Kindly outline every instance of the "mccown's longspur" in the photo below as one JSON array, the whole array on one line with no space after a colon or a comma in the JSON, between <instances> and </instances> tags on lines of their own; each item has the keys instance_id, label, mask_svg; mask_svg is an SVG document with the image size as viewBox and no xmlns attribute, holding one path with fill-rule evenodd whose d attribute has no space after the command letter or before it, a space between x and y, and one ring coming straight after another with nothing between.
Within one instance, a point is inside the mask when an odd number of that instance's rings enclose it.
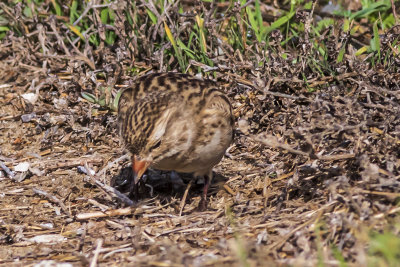
<instances>
[{"instance_id":1,"label":"mccown's longspur","mask_svg":"<svg viewBox=\"0 0 400 267\"><path fill-rule=\"evenodd\" d=\"M215 82L183 74L169 72L167 73L153 73L139 78L134 85L124 90L121 95L119 102L118 120L120 134L125 146L132 154L132 167L134 174L134 185L136 185L140 178L149 166L155 169L188 173L193 173L194 177L204 177L205 182L202 196L199 206L201 210L205 209L207 204L206 200L207 192L212 176L212 169L222 158L233 139L233 131L234 119L230 102L224 92L220 90Z\"/></svg>"}]
</instances>

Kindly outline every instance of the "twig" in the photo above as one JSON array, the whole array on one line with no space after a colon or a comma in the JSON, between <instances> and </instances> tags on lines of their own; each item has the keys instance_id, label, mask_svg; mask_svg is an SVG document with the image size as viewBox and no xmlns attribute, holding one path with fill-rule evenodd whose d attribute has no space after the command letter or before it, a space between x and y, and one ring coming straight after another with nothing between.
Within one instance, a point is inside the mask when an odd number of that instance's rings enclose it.
<instances>
[{"instance_id":1,"label":"twig","mask_svg":"<svg viewBox=\"0 0 400 267\"><path fill-rule=\"evenodd\" d=\"M190 61L189 59L189 65L191 65L196 66L201 68L206 72L214 71L219 69L219 65L218 67L212 67L207 65L203 63L201 63L191 59Z\"/></svg>"},{"instance_id":2,"label":"twig","mask_svg":"<svg viewBox=\"0 0 400 267\"><path fill-rule=\"evenodd\" d=\"M300 97L286 94L277 92L267 91L263 91L263 93L271 95L278 97L286 98L294 100L297 100L302 99Z\"/></svg>"},{"instance_id":3,"label":"twig","mask_svg":"<svg viewBox=\"0 0 400 267\"><path fill-rule=\"evenodd\" d=\"M85 17L88 12L93 8L94 9L98 8L109 7L112 3L107 4L103 4L95 5L96 1L90 1L88 5L80 16L73 24L75 26L79 23L81 19Z\"/></svg>"},{"instance_id":4,"label":"twig","mask_svg":"<svg viewBox=\"0 0 400 267\"><path fill-rule=\"evenodd\" d=\"M165 208L165 207L173 205L176 201L177 203L177 199L175 199L170 202L161 206L148 210L146 210L146 212L151 213L153 213L158 210Z\"/></svg>"},{"instance_id":5,"label":"twig","mask_svg":"<svg viewBox=\"0 0 400 267\"><path fill-rule=\"evenodd\" d=\"M134 202L126 196L116 189L101 182L92 175L90 173L87 163L85 163L85 167L89 178L99 187L100 187L103 191L111 196L117 197L120 200L125 204L129 206L133 206L134 204Z\"/></svg>"},{"instance_id":6,"label":"twig","mask_svg":"<svg viewBox=\"0 0 400 267\"><path fill-rule=\"evenodd\" d=\"M396 9L394 1L395 0L391 0L391 3L393 15L395 19L395 22L398 22L398 18L396 13Z\"/></svg>"},{"instance_id":7,"label":"twig","mask_svg":"<svg viewBox=\"0 0 400 267\"><path fill-rule=\"evenodd\" d=\"M35 193L43 196L50 200L52 202L60 206L62 210L66 213L68 217L72 218L72 216L68 209L67 208L62 201L57 198L56 196L52 195L45 191L37 188L32 188L33 192Z\"/></svg>"},{"instance_id":8,"label":"twig","mask_svg":"<svg viewBox=\"0 0 400 267\"><path fill-rule=\"evenodd\" d=\"M261 143L268 146L275 148L280 148L294 154L305 156L310 156L310 153L305 152L300 150L295 149L288 145L280 142L277 137L270 135L260 134L262 135L253 136L252 139Z\"/></svg>"},{"instance_id":9,"label":"twig","mask_svg":"<svg viewBox=\"0 0 400 267\"><path fill-rule=\"evenodd\" d=\"M83 223L81 229L83 229L81 236L80 235L79 241L78 250L81 251L85 243L86 234L87 234L88 225L87 223Z\"/></svg>"},{"instance_id":10,"label":"twig","mask_svg":"<svg viewBox=\"0 0 400 267\"><path fill-rule=\"evenodd\" d=\"M355 154L353 153L350 153L346 154L340 154L332 155L328 155L316 156L321 160L328 160L326 161L335 160L340 160L354 158L355 156Z\"/></svg>"},{"instance_id":11,"label":"twig","mask_svg":"<svg viewBox=\"0 0 400 267\"><path fill-rule=\"evenodd\" d=\"M313 218L298 226L291 231L278 241L279 242L274 243L268 247L268 250L271 251L274 249L279 250L286 242L291 236L303 228L311 224L316 221L316 218L313 217Z\"/></svg>"},{"instance_id":12,"label":"twig","mask_svg":"<svg viewBox=\"0 0 400 267\"><path fill-rule=\"evenodd\" d=\"M127 208L115 209L114 210L98 211L86 213L81 213L76 215L76 219L79 220L86 220L95 218L112 217L118 216L127 215L133 214L136 210L136 208L128 207Z\"/></svg>"},{"instance_id":13,"label":"twig","mask_svg":"<svg viewBox=\"0 0 400 267\"><path fill-rule=\"evenodd\" d=\"M223 186L225 190L233 196L236 196L236 193L226 184L223 185Z\"/></svg>"},{"instance_id":14,"label":"twig","mask_svg":"<svg viewBox=\"0 0 400 267\"><path fill-rule=\"evenodd\" d=\"M103 240L102 239L98 239L97 242L96 250L94 251L94 255L91 262L90 267L95 267L97 265L97 261L103 242Z\"/></svg>"},{"instance_id":15,"label":"twig","mask_svg":"<svg viewBox=\"0 0 400 267\"><path fill-rule=\"evenodd\" d=\"M99 176L101 176L103 174L110 168L115 164L126 159L129 159L129 154L126 154L109 163L96 174Z\"/></svg>"},{"instance_id":16,"label":"twig","mask_svg":"<svg viewBox=\"0 0 400 267\"><path fill-rule=\"evenodd\" d=\"M57 40L58 40L58 44L62 47L66 55L71 56L71 55L63 40L63 39L58 32L56 26L55 22L55 18L53 15L50 19L50 26L56 36Z\"/></svg>"},{"instance_id":17,"label":"twig","mask_svg":"<svg viewBox=\"0 0 400 267\"><path fill-rule=\"evenodd\" d=\"M237 82L239 86L248 86L256 89L262 93L265 94L272 95L277 97L281 97L290 99L297 100L301 99L300 97L286 94L278 92L274 92L266 90L264 90L261 88L253 84L249 81L243 79L239 79L235 82Z\"/></svg>"},{"instance_id":18,"label":"twig","mask_svg":"<svg viewBox=\"0 0 400 267\"><path fill-rule=\"evenodd\" d=\"M280 176L280 177L273 179L271 179L271 183L273 183L279 181L280 181L289 177L293 175L294 175L294 171L291 172Z\"/></svg>"},{"instance_id":19,"label":"twig","mask_svg":"<svg viewBox=\"0 0 400 267\"><path fill-rule=\"evenodd\" d=\"M190 228L192 227L196 227L201 224L203 224L200 222L194 222L196 223L192 223L192 224L180 227L176 227L170 230L167 230L163 232L156 235L156 237L167 235L172 234L170 233L181 232L186 232L197 231L206 229L208 228Z\"/></svg>"},{"instance_id":20,"label":"twig","mask_svg":"<svg viewBox=\"0 0 400 267\"><path fill-rule=\"evenodd\" d=\"M329 161L336 160L340 160L354 158L356 154L352 153L343 154L329 155L318 155L312 152L309 152L309 153L295 149L288 145L280 142L279 141L277 137L270 135L265 135L261 134L252 138L253 139L264 144L265 145L275 148L280 148L294 154L300 155L307 156L311 158L315 158L321 160Z\"/></svg>"},{"instance_id":21,"label":"twig","mask_svg":"<svg viewBox=\"0 0 400 267\"><path fill-rule=\"evenodd\" d=\"M13 120L17 119L21 117L21 115L15 115L17 116L11 115L6 115L8 116L0 117L0 121L5 120Z\"/></svg>"},{"instance_id":22,"label":"twig","mask_svg":"<svg viewBox=\"0 0 400 267\"><path fill-rule=\"evenodd\" d=\"M54 59L52 58L59 59L65 59L73 61L83 61L88 64L89 67L93 70L97 69L96 68L94 62L93 62L87 57L83 55L73 55L75 56L67 55L50 55L36 54L37 56L45 58L49 58Z\"/></svg>"},{"instance_id":23,"label":"twig","mask_svg":"<svg viewBox=\"0 0 400 267\"><path fill-rule=\"evenodd\" d=\"M254 2L254 0L249 0L251 1L246 2L244 5L240 6L238 11L239 11L244 8L245 8Z\"/></svg>"},{"instance_id":24,"label":"twig","mask_svg":"<svg viewBox=\"0 0 400 267\"><path fill-rule=\"evenodd\" d=\"M385 212L377 214L373 216L375 219L379 219L384 217L385 216L392 214L397 213L400 211L400 207L392 207L392 208Z\"/></svg>"},{"instance_id":25,"label":"twig","mask_svg":"<svg viewBox=\"0 0 400 267\"><path fill-rule=\"evenodd\" d=\"M352 153L345 154L329 155L318 155L313 152L306 152L292 148L290 145L280 142L276 136L265 134L253 135L249 134L248 125L247 121L243 120L239 120L239 127L242 132L252 139L265 145L273 148L277 148L285 150L293 154L305 156L315 159L331 161L329 160L340 160L354 158L356 154Z\"/></svg>"},{"instance_id":26,"label":"twig","mask_svg":"<svg viewBox=\"0 0 400 267\"><path fill-rule=\"evenodd\" d=\"M183 211L184 205L185 207L186 200L189 190L193 183L193 178L188 184L185 191L183 196L181 200L180 207L179 217L180 216L181 216Z\"/></svg>"},{"instance_id":27,"label":"twig","mask_svg":"<svg viewBox=\"0 0 400 267\"><path fill-rule=\"evenodd\" d=\"M360 190L360 192L373 195L378 195L387 197L392 198L396 198L400 197L400 193L390 192L373 191L365 190L361 189L363 190Z\"/></svg>"},{"instance_id":28,"label":"twig","mask_svg":"<svg viewBox=\"0 0 400 267\"><path fill-rule=\"evenodd\" d=\"M61 168L68 168L80 166L85 164L86 163L97 164L101 164L103 161L103 159L99 158L93 158L89 159L83 159L73 160L65 162L59 162L52 166L50 166L46 167L46 170L53 170Z\"/></svg>"},{"instance_id":29,"label":"twig","mask_svg":"<svg viewBox=\"0 0 400 267\"><path fill-rule=\"evenodd\" d=\"M123 248L114 250L108 253L103 256L103 259L105 259L117 253L124 252L132 251L134 249L131 247L127 247L129 248ZM131 245L130 243L129 245Z\"/></svg>"},{"instance_id":30,"label":"twig","mask_svg":"<svg viewBox=\"0 0 400 267\"><path fill-rule=\"evenodd\" d=\"M124 244L117 247L113 246L114 247L102 248L100 251L100 253L105 253L112 252L116 250L128 248L128 247L132 246L132 243L126 243L128 244ZM106 258L104 255L103 258Z\"/></svg>"},{"instance_id":31,"label":"twig","mask_svg":"<svg viewBox=\"0 0 400 267\"><path fill-rule=\"evenodd\" d=\"M15 180L15 173L8 168L4 163L0 161L0 168L4 170L7 175L10 179Z\"/></svg>"},{"instance_id":32,"label":"twig","mask_svg":"<svg viewBox=\"0 0 400 267\"><path fill-rule=\"evenodd\" d=\"M8 165L25 161L36 158L41 159L41 157L50 154L52 152L51 149L48 149L36 154L37 153L29 155L26 157L18 159L13 160L13 161L7 162L4 164L8 164ZM36 163L32 163L32 165L34 164Z\"/></svg>"},{"instance_id":33,"label":"twig","mask_svg":"<svg viewBox=\"0 0 400 267\"><path fill-rule=\"evenodd\" d=\"M104 211L110 210L110 207L109 207L105 205L100 203L93 199L88 199L88 203L93 204L91 205L98 207L101 211L105 212Z\"/></svg>"}]
</instances>

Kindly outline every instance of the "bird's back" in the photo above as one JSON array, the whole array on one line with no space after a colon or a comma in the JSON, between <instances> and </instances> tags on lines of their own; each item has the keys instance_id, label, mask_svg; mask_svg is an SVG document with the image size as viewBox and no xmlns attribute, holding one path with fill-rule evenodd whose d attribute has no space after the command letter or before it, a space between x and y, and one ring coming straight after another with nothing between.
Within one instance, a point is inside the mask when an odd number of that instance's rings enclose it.
<instances>
[{"instance_id":1,"label":"bird's back","mask_svg":"<svg viewBox=\"0 0 400 267\"><path fill-rule=\"evenodd\" d=\"M143 76L137 79L132 87L125 89L120 98L119 107L124 106L128 103L133 103L136 101L146 97L151 94L155 93L168 92L184 97L184 101L194 104L201 102L208 95L215 91L219 91L217 84L213 81L199 78L185 74L169 72L165 73L154 73Z\"/></svg>"},{"instance_id":2,"label":"bird's back","mask_svg":"<svg viewBox=\"0 0 400 267\"><path fill-rule=\"evenodd\" d=\"M160 123L161 117L166 117L170 124L179 119L190 120L194 128L198 128L195 132L196 136L195 139L205 139L198 136L206 132L205 128L210 127L219 127L218 123L222 123L227 122L230 135L232 131L233 119L231 106L229 100L213 81L199 79L195 77L184 74L174 73L154 73L139 78L132 87L125 89L122 93L119 102L118 120L120 132L126 146L133 154L139 154L146 146L149 142L149 138L157 133L157 127L156 122ZM220 119L211 119L214 113L219 115ZM213 125L203 125L209 122Z\"/></svg>"}]
</instances>

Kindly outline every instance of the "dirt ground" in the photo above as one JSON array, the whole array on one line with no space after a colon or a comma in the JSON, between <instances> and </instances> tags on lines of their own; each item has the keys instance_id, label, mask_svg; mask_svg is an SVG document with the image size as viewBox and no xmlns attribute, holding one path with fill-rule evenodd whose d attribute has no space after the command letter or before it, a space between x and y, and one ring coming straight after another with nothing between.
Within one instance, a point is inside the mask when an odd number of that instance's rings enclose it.
<instances>
[{"instance_id":1,"label":"dirt ground","mask_svg":"<svg viewBox=\"0 0 400 267\"><path fill-rule=\"evenodd\" d=\"M94 262L101 266L241 266L314 266L321 262L327 266L339 265L341 256L353 266L365 266L369 261L370 233L391 230L399 223L400 171L400 74L395 71L372 69L356 62L337 77L317 78L313 82L327 85L324 89L312 92L303 88L303 83L290 76L286 66L282 65L264 71L269 74L281 71L266 92L248 85L265 83L265 77L255 70L239 77L234 71L218 72L215 79L219 81L231 98L237 120L235 141L220 164L214 169L215 176L209 194L208 210L200 213L195 209L200 199L202 185L200 180L190 188L184 206L182 201L190 176L150 171L140 191L139 201L130 207L112 192L113 187L125 194L130 175L130 163L120 144L116 129L116 113L87 101L80 94L84 91L95 92L104 81L92 76L81 57L52 57L40 52L41 45L16 36L9 36L0 43L0 198L0 263L4 266L32 266L36 264L69 263L73 266L86 266ZM121 74L115 88L127 87L135 77ZM103 59L113 53L104 48ZM142 69L155 67L143 62Z\"/></svg>"}]
</instances>

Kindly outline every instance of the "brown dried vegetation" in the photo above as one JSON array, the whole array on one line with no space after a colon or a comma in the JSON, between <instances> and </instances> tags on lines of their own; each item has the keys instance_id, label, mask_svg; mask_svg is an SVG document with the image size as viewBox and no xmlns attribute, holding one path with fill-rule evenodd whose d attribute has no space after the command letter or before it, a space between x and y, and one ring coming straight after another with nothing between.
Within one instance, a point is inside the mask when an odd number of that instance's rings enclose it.
<instances>
[{"instance_id":1,"label":"brown dried vegetation","mask_svg":"<svg viewBox=\"0 0 400 267\"><path fill-rule=\"evenodd\" d=\"M307 32L296 39L293 46L281 47L283 36L279 30L271 32L268 51L255 41L242 52L225 41L211 10L226 8L221 4L211 7L202 2L196 4L194 11L205 14L205 26L211 37L206 41L214 68L193 60L189 62L189 73L201 68L209 77L220 82L231 97L238 125L235 141L224 159L215 169L215 177L209 195L210 201L208 211L199 213L194 209L200 199L201 186L196 184L189 190L185 206L181 202L188 181L173 174L149 171L138 202L128 208L129 201L116 193L110 184L123 193L130 174L129 163L122 150L116 130L116 115L111 110L84 100L80 93L88 92L100 97L103 87L114 88L104 93L105 102L111 102L119 88L127 86L137 77L151 70L160 71L179 69L177 58L165 56L164 51L172 49L169 42L161 43L165 35L162 23L134 25L143 35L135 35L126 20L125 9L142 16L150 2L138 1L136 8L126 3L109 5L116 15L114 27L117 42L109 47L105 42L105 29L99 19L99 9L94 8L89 19L93 26L87 34L98 33L101 38L97 47L78 39L74 41L63 19L45 12L30 19L21 15L21 4L11 8L1 3L6 15L23 29L22 37L10 30L0 44L0 174L0 263L26 266L47 259L81 265L97 262L100 266L120 266L136 264L140 266L194 266L223 265L259 266L288 264L301 265L338 265L340 257L335 255L336 249L349 264L364 265L368 262L369 232L390 229L399 234L400 162L400 60L394 56L388 58L389 65L371 65L367 59L354 56L355 49L350 45L342 62L336 62L341 43L350 42L356 47L364 38L355 39L341 32L339 27L332 27L317 39L311 40ZM171 30L182 38L188 38L191 25L195 23L192 15L178 16L176 5L171 5L163 19L177 24ZM327 60L329 72L318 72L310 66L321 57L312 45L323 40L330 52ZM399 28L394 28L381 36L381 55L394 48L390 45L398 37ZM10 173L18 164L29 162L28 171ZM310 22L309 12L296 14L299 21ZM225 15L235 17L236 9Z\"/></svg>"}]
</instances>

